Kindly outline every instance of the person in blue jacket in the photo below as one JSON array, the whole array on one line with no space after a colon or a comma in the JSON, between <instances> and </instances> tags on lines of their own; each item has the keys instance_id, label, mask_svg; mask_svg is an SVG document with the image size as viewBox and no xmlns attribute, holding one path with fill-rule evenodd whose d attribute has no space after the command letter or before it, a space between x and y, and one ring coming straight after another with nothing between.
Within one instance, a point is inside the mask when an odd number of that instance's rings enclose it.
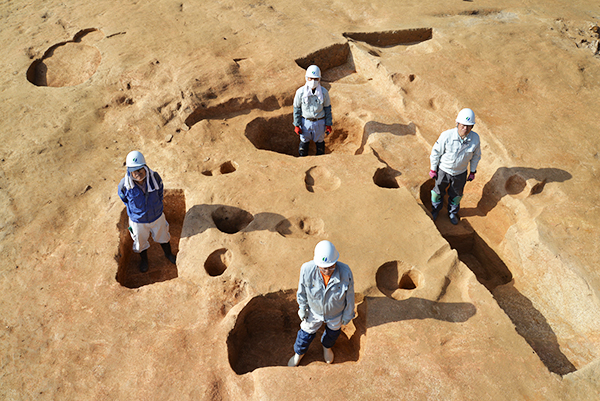
<instances>
[{"instance_id":1,"label":"person in blue jacket","mask_svg":"<svg viewBox=\"0 0 600 401\"><path fill-rule=\"evenodd\" d=\"M332 133L332 120L331 103L328 91L320 85L321 71L317 65L312 65L307 68L305 75L306 84L296 91L293 103L293 122L296 134L300 136L299 155L301 157L308 155L309 144L312 139L316 144L316 155L321 155L325 153L325 134Z\"/></svg>"},{"instance_id":2,"label":"person in blue jacket","mask_svg":"<svg viewBox=\"0 0 600 401\"><path fill-rule=\"evenodd\" d=\"M339 253L330 241L321 241L316 245L313 260L303 264L301 268L297 298L301 323L294 346L294 354L288 362L288 366L293 367L298 366L301 360L322 324L327 324L321 339L325 361L329 364L333 362L334 355L332 349L341 332L341 327L348 324L355 317L354 306L355 297L353 275L348 265L338 262Z\"/></svg>"},{"instance_id":3,"label":"person in blue jacket","mask_svg":"<svg viewBox=\"0 0 600 401\"><path fill-rule=\"evenodd\" d=\"M160 243L166 257L171 263L176 264L176 256L171 253L169 225L163 212L163 184L160 175L147 167L145 159L140 151L132 151L127 155L126 162L127 171L125 176L118 185L118 192L119 196L126 206L129 219L129 231L133 240L133 250L141 255L139 266L140 272L147 272L149 268L147 250L150 246L148 240L151 233L154 241Z\"/></svg>"}]
</instances>

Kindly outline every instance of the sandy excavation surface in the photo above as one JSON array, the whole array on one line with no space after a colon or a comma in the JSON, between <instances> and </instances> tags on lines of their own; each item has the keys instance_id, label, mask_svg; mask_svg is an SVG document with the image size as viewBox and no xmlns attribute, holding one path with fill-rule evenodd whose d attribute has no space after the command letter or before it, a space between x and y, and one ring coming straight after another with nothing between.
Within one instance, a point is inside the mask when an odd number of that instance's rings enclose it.
<instances>
[{"instance_id":1,"label":"sandy excavation surface","mask_svg":"<svg viewBox=\"0 0 600 401\"><path fill-rule=\"evenodd\" d=\"M6 1L0 2L0 109L2 117L0 162L0 400L591 400L600 398L600 253L599 228L600 108L599 1L390 1L170 1ZM317 340L297 369L286 367L299 323L295 298L299 270L322 238L332 241L354 273L357 317L339 336L332 366L325 363ZM126 211L116 192L128 151L139 149L165 182L165 208L178 265L169 265L156 243L150 249L150 272L140 274L127 231ZM439 133L453 126L456 113L465 106L475 110L483 154L475 181L467 184L459 226L452 226L444 212L434 224L430 216L429 152ZM304 67L318 63L332 100L334 132L326 139L326 156L297 158L298 139L292 128L292 101L295 90L304 83Z\"/></svg>"}]
</instances>

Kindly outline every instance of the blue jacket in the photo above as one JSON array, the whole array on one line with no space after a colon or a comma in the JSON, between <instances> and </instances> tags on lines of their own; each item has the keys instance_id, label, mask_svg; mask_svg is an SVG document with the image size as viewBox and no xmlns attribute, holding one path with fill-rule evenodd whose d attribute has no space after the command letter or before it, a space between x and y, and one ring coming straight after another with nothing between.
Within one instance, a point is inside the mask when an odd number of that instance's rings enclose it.
<instances>
[{"instance_id":1,"label":"blue jacket","mask_svg":"<svg viewBox=\"0 0 600 401\"><path fill-rule=\"evenodd\" d=\"M349 322L354 316L354 302L355 298L353 276L351 271L347 264L339 262L326 287L318 267L313 261L302 264L300 275L299 286L297 294L297 299L300 309L310 309L312 313L323 318L324 322L342 316L342 320Z\"/></svg>"},{"instance_id":2,"label":"blue jacket","mask_svg":"<svg viewBox=\"0 0 600 401\"><path fill-rule=\"evenodd\" d=\"M151 192L145 191L136 183L132 189L127 190L124 184L125 178L121 180L118 186L118 192L119 196L126 206L128 215L131 220L137 223L151 223L158 219L163 214L163 183L158 173L154 172L154 176L159 186L157 190ZM146 180L143 184L146 185Z\"/></svg>"}]
</instances>

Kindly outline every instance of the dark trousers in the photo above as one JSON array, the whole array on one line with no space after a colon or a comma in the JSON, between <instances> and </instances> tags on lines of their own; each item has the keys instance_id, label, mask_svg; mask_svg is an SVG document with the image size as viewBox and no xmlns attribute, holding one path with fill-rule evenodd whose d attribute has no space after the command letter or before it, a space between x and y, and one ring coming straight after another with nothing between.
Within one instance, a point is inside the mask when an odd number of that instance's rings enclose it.
<instances>
[{"instance_id":1,"label":"dark trousers","mask_svg":"<svg viewBox=\"0 0 600 401\"><path fill-rule=\"evenodd\" d=\"M460 207L460 202L462 198L467 176L467 171L461 174L455 175L450 175L442 170L438 170L438 175L436 179L434 188L431 192L432 198L432 212L439 212L442 208L443 198L447 189L449 198L448 203L448 213L458 215Z\"/></svg>"},{"instance_id":2,"label":"dark trousers","mask_svg":"<svg viewBox=\"0 0 600 401\"><path fill-rule=\"evenodd\" d=\"M310 334L300 329L298 332L294 347L295 354L302 355L306 353L310 344L316 336L316 332L312 334ZM335 343L341 332L341 329L337 330L331 330L326 324L325 330L321 338L322 345L326 348L332 348Z\"/></svg>"}]
</instances>

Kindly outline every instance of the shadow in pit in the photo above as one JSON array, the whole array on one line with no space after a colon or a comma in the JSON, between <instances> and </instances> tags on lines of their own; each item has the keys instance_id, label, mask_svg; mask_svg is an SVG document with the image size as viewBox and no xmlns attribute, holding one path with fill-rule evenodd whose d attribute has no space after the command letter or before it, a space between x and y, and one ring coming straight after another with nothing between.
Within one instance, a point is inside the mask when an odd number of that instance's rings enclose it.
<instances>
[{"instance_id":1,"label":"shadow in pit","mask_svg":"<svg viewBox=\"0 0 600 401\"><path fill-rule=\"evenodd\" d=\"M245 132L246 138L253 144L255 148L293 156L298 156L298 152L300 140L298 135L294 133L293 114L288 114L269 118L259 117L247 124Z\"/></svg>"},{"instance_id":2,"label":"shadow in pit","mask_svg":"<svg viewBox=\"0 0 600 401\"><path fill-rule=\"evenodd\" d=\"M563 182L573 178L569 172L560 169L552 168L540 168L540 169L521 167L502 167L497 169L493 176L484 186L480 200L475 208L465 208L461 209L461 215L465 217L474 216L486 216L498 203L504 196L508 195L523 198L541 193L544 189L545 185L550 182Z\"/></svg>"},{"instance_id":3,"label":"shadow in pit","mask_svg":"<svg viewBox=\"0 0 600 401\"><path fill-rule=\"evenodd\" d=\"M211 228L215 228L224 233L229 234L235 234L242 231L246 232L267 230L273 232L278 231L277 227L286 217L275 213L263 212L253 215L247 211L237 207L227 205L215 204L193 205L187 212L184 219L185 223L181 232L181 237L185 238L200 234Z\"/></svg>"},{"instance_id":4,"label":"shadow in pit","mask_svg":"<svg viewBox=\"0 0 600 401\"><path fill-rule=\"evenodd\" d=\"M256 369L271 366L286 366L289 359L294 353L293 347L300 324L295 290L286 290L259 296L252 299L239 314L234 327L229 334L227 340L228 353L230 366L239 375L251 372ZM349 331L343 330L334 346L335 364L359 360L360 338L366 333L363 304L358 305L358 315L353 321L355 331L348 336ZM324 328L322 326L301 362L301 366L313 362L323 362L323 352L320 343L320 337Z\"/></svg>"},{"instance_id":5,"label":"shadow in pit","mask_svg":"<svg viewBox=\"0 0 600 401\"><path fill-rule=\"evenodd\" d=\"M114 257L118 264L116 279L122 286L129 288L137 288L158 282L165 281L178 277L177 267L167 260L160 246L149 239L151 245L148 250L149 272L142 273L137 269L140 261L140 256L133 252L133 241L128 230L129 225L127 211L124 207L117 227L120 234L119 253ZM165 189L164 194L164 213L169 226L169 230L171 237L170 243L174 254L178 253L185 211L185 196L182 189Z\"/></svg>"},{"instance_id":6,"label":"shadow in pit","mask_svg":"<svg viewBox=\"0 0 600 401\"><path fill-rule=\"evenodd\" d=\"M293 113L271 117L258 117L248 123L245 130L245 136L256 149L265 150L295 157L299 157L299 151L300 137L294 132L293 117ZM341 128L334 125L332 134L325 136L325 154L335 153L338 148L353 140L349 133L347 128ZM308 156L312 156L316 155L316 146L313 140L309 144Z\"/></svg>"},{"instance_id":7,"label":"shadow in pit","mask_svg":"<svg viewBox=\"0 0 600 401\"><path fill-rule=\"evenodd\" d=\"M306 56L296 59L295 61L298 66L306 70L311 65L317 65L323 71L335 68L343 65L347 63L350 52L350 48L348 42L338 43L318 50Z\"/></svg>"},{"instance_id":8,"label":"shadow in pit","mask_svg":"<svg viewBox=\"0 0 600 401\"><path fill-rule=\"evenodd\" d=\"M206 119L216 119L233 118L241 115L248 114L253 110L257 109L267 111L273 111L281 108L280 101L274 95L261 100L255 95L248 97L231 98L225 102L212 106L208 106L203 102L186 118L185 123L190 128L197 123Z\"/></svg>"},{"instance_id":9,"label":"shadow in pit","mask_svg":"<svg viewBox=\"0 0 600 401\"><path fill-rule=\"evenodd\" d=\"M433 35L433 31L432 28L417 28L415 29L409 29L373 32L347 32L343 33L343 36L349 39L357 41L364 42L373 46L382 47L390 47L400 45L416 44L422 42L432 39Z\"/></svg>"},{"instance_id":10,"label":"shadow in pit","mask_svg":"<svg viewBox=\"0 0 600 401\"><path fill-rule=\"evenodd\" d=\"M451 247L457 251L459 259L474 273L479 282L485 286L492 294L500 307L512 321L518 334L522 336L535 352L550 372L562 375L575 371L575 367L561 351L555 334L545 318L534 306L532 302L515 288L512 274L504 262L496 253L473 229L464 218L458 226L453 226L448 223L440 222L436 225Z\"/></svg>"},{"instance_id":11,"label":"shadow in pit","mask_svg":"<svg viewBox=\"0 0 600 401\"><path fill-rule=\"evenodd\" d=\"M363 129L362 141L360 147L356 150L355 154L358 155L364 153L364 148L367 142L370 135L376 133L387 133L391 134L395 136L405 136L409 135L413 136L416 135L416 126L412 122L406 125L400 124L386 124L374 121L368 121L365 125Z\"/></svg>"}]
</instances>

